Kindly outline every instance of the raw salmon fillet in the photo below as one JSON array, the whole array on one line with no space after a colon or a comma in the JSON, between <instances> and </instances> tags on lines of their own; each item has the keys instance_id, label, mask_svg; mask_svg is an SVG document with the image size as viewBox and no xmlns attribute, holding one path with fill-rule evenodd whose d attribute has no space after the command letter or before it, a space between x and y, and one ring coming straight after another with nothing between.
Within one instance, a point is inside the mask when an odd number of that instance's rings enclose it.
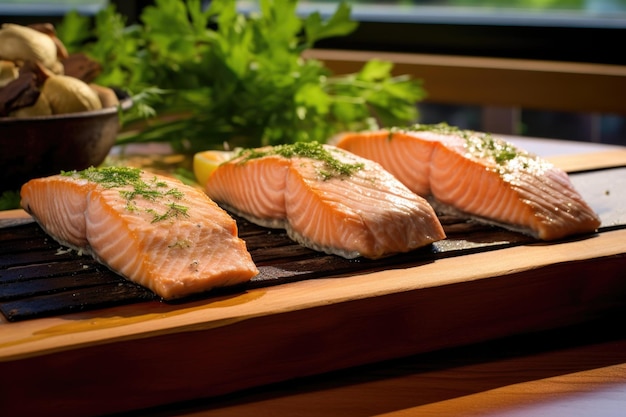
<instances>
[{"instance_id":1,"label":"raw salmon fillet","mask_svg":"<svg viewBox=\"0 0 626 417\"><path fill-rule=\"evenodd\" d=\"M593 232L600 226L600 219L575 189L566 173L548 162L509 143L484 133L462 130L444 124L434 125L420 125L407 129L395 129L365 132L351 132L341 135L335 142L336 146L379 163L414 192L428 199L438 211L454 214L524 233L543 240L556 240L567 236Z\"/></svg>"},{"instance_id":2,"label":"raw salmon fillet","mask_svg":"<svg viewBox=\"0 0 626 417\"><path fill-rule=\"evenodd\" d=\"M61 244L89 254L115 272L151 290L164 299L174 299L220 287L248 281L258 273L244 242L237 237L237 227L234 219L200 190L186 185L180 181L133 168L106 167L67 173L31 180L21 188L21 206L33 216L46 232Z\"/></svg>"},{"instance_id":3,"label":"raw salmon fillet","mask_svg":"<svg viewBox=\"0 0 626 417\"><path fill-rule=\"evenodd\" d=\"M376 163L330 146L313 143L300 143L244 150L237 156L218 166L208 179L206 190L210 197L227 209L259 225L285 229L290 238L311 249L348 258L364 257L373 259L410 251L446 237L434 211L426 200L412 192Z\"/></svg>"}]
</instances>

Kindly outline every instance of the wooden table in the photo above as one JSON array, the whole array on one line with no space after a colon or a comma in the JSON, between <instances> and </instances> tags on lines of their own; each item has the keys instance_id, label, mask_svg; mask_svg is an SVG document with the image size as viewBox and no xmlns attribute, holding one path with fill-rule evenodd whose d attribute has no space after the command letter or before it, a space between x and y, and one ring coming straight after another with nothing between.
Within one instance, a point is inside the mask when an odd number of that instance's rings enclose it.
<instances>
[{"instance_id":1,"label":"wooden table","mask_svg":"<svg viewBox=\"0 0 626 417\"><path fill-rule=\"evenodd\" d=\"M626 407L626 330L621 317L626 310L626 229L617 229L588 240L574 240L552 245L532 245L439 260L430 264L347 277L310 280L184 306L164 306L156 303L14 323L0 322L0 416L35 410L51 415L94 415L131 410L141 416L317 416L426 415L545 416L621 415ZM529 150L545 156L567 169L626 165L626 149L582 143L510 138ZM470 276L464 271L468 264L472 266Z\"/></svg>"},{"instance_id":2,"label":"wooden table","mask_svg":"<svg viewBox=\"0 0 626 417\"><path fill-rule=\"evenodd\" d=\"M494 341L422 354L254 389L216 399L202 400L146 411L145 416L209 417L322 416L354 417L375 416L401 417L408 416L456 416L523 417L550 416L585 417L589 416L622 417L626 412L626 327L623 316L603 318L584 325L506 338ZM585 155L612 149L596 144L522 138L508 138L522 147L558 162L572 163L571 155ZM612 162L610 157L605 160L610 166Z\"/></svg>"},{"instance_id":3,"label":"wooden table","mask_svg":"<svg viewBox=\"0 0 626 417\"><path fill-rule=\"evenodd\" d=\"M447 417L470 416L507 417L588 417L592 416L622 417L626 408L626 332L621 319L598 322L589 325L533 334L404 358L250 390L215 399L203 400L143 411L139 415L150 417L205 417L290 416L309 417L326 416L349 417L381 416L392 417L419 416Z\"/></svg>"}]
</instances>

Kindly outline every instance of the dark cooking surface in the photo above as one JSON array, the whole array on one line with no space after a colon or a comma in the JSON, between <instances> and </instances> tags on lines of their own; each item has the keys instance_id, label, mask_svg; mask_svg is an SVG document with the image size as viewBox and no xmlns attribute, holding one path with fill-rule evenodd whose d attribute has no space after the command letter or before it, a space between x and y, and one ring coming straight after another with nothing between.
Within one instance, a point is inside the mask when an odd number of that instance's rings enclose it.
<instances>
[{"instance_id":1,"label":"dark cooking surface","mask_svg":"<svg viewBox=\"0 0 626 417\"><path fill-rule=\"evenodd\" d=\"M9 321L17 321L141 302L159 302L152 292L132 283L112 272L89 257L66 250L45 234L37 224L29 223L0 230L0 310ZM532 238L493 227L481 226L449 217L440 217L448 238L431 246L408 253L374 261L361 259L349 260L312 251L292 242L283 231L265 229L238 218L240 233L261 273L247 284L233 288L218 290L195 296L194 301L201 297L209 302L215 295L321 277L349 275L384 269L413 266L431 262L443 257L460 256L479 251L492 251L516 245L538 243ZM571 175L580 192L601 216L603 221L602 231L624 227L626 223L626 167ZM189 300L180 300L175 303L184 303Z\"/></svg>"}]
</instances>

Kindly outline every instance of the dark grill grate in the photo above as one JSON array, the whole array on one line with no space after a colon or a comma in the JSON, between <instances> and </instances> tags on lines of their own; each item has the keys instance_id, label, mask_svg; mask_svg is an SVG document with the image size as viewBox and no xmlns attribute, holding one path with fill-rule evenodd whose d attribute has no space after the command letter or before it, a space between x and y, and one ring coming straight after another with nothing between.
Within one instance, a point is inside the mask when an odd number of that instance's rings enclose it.
<instances>
[{"instance_id":1,"label":"dark grill grate","mask_svg":"<svg viewBox=\"0 0 626 417\"><path fill-rule=\"evenodd\" d=\"M152 292L120 277L89 257L64 250L34 223L0 229L0 310L10 322L140 302L159 301ZM238 218L239 234L245 241L261 273L251 281L236 288L222 289L195 296L194 300L205 298L209 302L214 295L320 277L341 276L379 270L421 265L445 257L464 255L473 252L492 250L534 242L530 237L493 227L481 226L442 215L441 220L448 238L426 248L380 260L349 260L312 251L292 242L283 231L265 229ZM626 167L575 173L570 176L575 186L602 218L601 232L626 227ZM177 305L188 300L178 300Z\"/></svg>"},{"instance_id":2,"label":"dark grill grate","mask_svg":"<svg viewBox=\"0 0 626 417\"><path fill-rule=\"evenodd\" d=\"M148 301L156 301L157 297L150 291L121 277L95 261L89 256L83 256L61 247L36 224L32 223L3 229L0 233L0 310L10 322ZM482 227L448 218L441 218L449 237L447 240L413 252L375 261L362 259L350 260L309 250L291 241L283 231L265 229L238 218L239 231L260 271L259 275L250 282L236 288L215 290L193 298L204 297L208 299L216 294L281 284L286 282L378 270L383 268L404 267L429 262L441 257L461 255L472 251L493 249L533 241L527 237L495 228Z\"/></svg>"}]
</instances>

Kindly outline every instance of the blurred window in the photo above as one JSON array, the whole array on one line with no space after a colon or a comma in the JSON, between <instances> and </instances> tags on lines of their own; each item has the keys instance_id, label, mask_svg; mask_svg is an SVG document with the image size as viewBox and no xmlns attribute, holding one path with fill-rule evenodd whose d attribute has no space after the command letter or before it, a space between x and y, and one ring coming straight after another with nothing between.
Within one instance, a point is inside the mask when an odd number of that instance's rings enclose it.
<instances>
[{"instance_id":1,"label":"blurred window","mask_svg":"<svg viewBox=\"0 0 626 417\"><path fill-rule=\"evenodd\" d=\"M86 14L94 14L109 3L108 0L16 0L0 0L0 15L5 19L9 16L61 16L71 10L77 10L81 13Z\"/></svg>"},{"instance_id":2,"label":"blurred window","mask_svg":"<svg viewBox=\"0 0 626 417\"><path fill-rule=\"evenodd\" d=\"M461 24L518 25L524 26L533 25L580 27L613 27L626 28L626 0L509 0L505 2L500 0L345 0L352 5L354 19L364 22L372 21L379 22ZM42 15L62 14L73 9L92 14L108 4L109 0L0 0L0 15ZM335 0L300 0L299 9L303 14L318 11L326 15L332 12L339 2ZM258 2L254 0L237 0L243 10L258 9ZM147 3L135 0L126 0L127 3ZM205 5L210 1L204 0Z\"/></svg>"},{"instance_id":3,"label":"blurred window","mask_svg":"<svg viewBox=\"0 0 626 417\"><path fill-rule=\"evenodd\" d=\"M317 47L342 49L377 50L456 55L483 56L588 62L614 64L626 64L626 54L615 53L614 46L626 43L626 0L382 0L346 0L352 7L352 17L361 23L356 32L350 36L322 41ZM298 7L303 16L318 10L324 17L329 15L337 8L338 0L300 0ZM241 11L257 10L259 3L255 0L236 0Z\"/></svg>"},{"instance_id":4,"label":"blurred window","mask_svg":"<svg viewBox=\"0 0 626 417\"><path fill-rule=\"evenodd\" d=\"M360 21L386 21L403 23L475 24L502 25L515 25L530 26L535 25L581 27L615 27L626 28L626 0L444 0L347 0L353 6L353 16ZM304 0L300 2L300 7L303 12L309 12L315 10L328 14L336 7L337 1L329 0L320 0L308 1ZM253 4L255 2L243 1L241 3Z\"/></svg>"}]
</instances>

